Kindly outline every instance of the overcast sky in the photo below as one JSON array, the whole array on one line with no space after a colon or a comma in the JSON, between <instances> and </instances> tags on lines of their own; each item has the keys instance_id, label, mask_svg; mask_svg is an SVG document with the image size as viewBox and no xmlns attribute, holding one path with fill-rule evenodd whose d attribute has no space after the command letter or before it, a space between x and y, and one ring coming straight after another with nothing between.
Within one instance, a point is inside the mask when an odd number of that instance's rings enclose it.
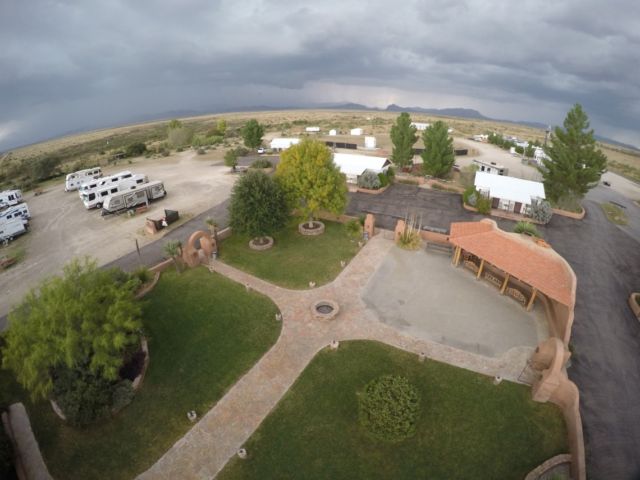
<instances>
[{"instance_id":1,"label":"overcast sky","mask_svg":"<svg viewBox=\"0 0 640 480\"><path fill-rule=\"evenodd\" d=\"M636 0L519 0L486 0L360 1L342 0L302 1L128 0L88 1L0 0L0 150L71 131L134 121L142 116L178 110L204 110L262 105L276 106L349 101L380 107L393 103L405 106L475 108L486 116L560 124L568 110L576 101L583 104L597 133L640 146L640 2Z\"/></svg>"}]
</instances>

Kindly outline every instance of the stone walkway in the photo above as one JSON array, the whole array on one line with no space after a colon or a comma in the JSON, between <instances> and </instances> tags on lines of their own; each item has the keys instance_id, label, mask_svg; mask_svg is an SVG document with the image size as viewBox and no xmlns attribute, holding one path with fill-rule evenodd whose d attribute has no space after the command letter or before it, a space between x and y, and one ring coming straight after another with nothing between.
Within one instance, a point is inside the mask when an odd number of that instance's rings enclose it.
<instances>
[{"instance_id":1,"label":"stone walkway","mask_svg":"<svg viewBox=\"0 0 640 480\"><path fill-rule=\"evenodd\" d=\"M144 479L212 479L254 432L298 377L318 351L326 347L334 340L366 339L379 341L418 354L422 352L430 358L491 376L498 374L515 382L533 349L524 347L511 349L503 357L491 358L477 355L437 343L408 337L379 321L373 311L367 308L361 298L361 293L387 253L394 246L392 241L376 235L345 268L335 281L322 287L300 291L288 290L271 284L220 262L214 262L213 270L270 297L277 305L283 316L283 327L280 337L276 343L183 438L178 441L148 470L137 478ZM334 320L316 320L311 311L312 304L323 298L337 302L341 311Z\"/></svg>"}]
</instances>

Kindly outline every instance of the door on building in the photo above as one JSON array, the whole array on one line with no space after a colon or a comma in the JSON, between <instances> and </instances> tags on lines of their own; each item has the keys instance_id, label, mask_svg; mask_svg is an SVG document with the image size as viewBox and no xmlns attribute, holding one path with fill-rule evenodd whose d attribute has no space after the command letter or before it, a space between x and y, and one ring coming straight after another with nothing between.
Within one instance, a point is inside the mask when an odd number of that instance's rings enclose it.
<instances>
[{"instance_id":1,"label":"door on building","mask_svg":"<svg viewBox=\"0 0 640 480\"><path fill-rule=\"evenodd\" d=\"M515 202L515 206L514 211L516 213L521 213L522 205L522 203L520 202Z\"/></svg>"},{"instance_id":2,"label":"door on building","mask_svg":"<svg viewBox=\"0 0 640 480\"><path fill-rule=\"evenodd\" d=\"M501 199L493 197L495 198L492 198L492 208L496 209L500 206L499 205L500 200Z\"/></svg>"}]
</instances>

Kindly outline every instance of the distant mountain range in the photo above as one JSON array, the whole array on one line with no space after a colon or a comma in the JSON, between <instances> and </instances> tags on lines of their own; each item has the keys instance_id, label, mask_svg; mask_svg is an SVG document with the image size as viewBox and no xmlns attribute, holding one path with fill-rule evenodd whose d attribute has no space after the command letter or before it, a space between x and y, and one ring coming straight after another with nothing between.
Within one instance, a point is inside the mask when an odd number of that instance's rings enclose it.
<instances>
[{"instance_id":1,"label":"distant mountain range","mask_svg":"<svg viewBox=\"0 0 640 480\"><path fill-rule=\"evenodd\" d=\"M350 102L344 103L326 103L284 106L256 106L221 108L214 108L207 110L175 110L152 114L141 115L130 118L126 123L130 125L140 123L176 118L181 118L220 113L284 110L301 110L314 109L395 112L408 112L432 115L491 121L521 125L542 130L546 130L550 126L539 122L525 121L518 121L503 119L497 119L485 116L477 110L465 108L445 108L441 109L417 107L408 107L391 104L383 109ZM638 152L640 152L640 148L633 145L623 143L603 136L595 135L596 140ZM57 135L53 138L87 131L86 128L66 132L65 134ZM116 126L102 125L97 125L89 128L94 129L111 128Z\"/></svg>"}]
</instances>

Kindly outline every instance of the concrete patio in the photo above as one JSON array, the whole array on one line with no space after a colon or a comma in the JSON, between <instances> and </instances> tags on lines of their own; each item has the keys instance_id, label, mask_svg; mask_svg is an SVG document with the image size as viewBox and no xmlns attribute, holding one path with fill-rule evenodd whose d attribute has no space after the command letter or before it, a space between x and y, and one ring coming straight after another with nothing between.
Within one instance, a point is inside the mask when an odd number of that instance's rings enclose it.
<instances>
[{"instance_id":1,"label":"concrete patio","mask_svg":"<svg viewBox=\"0 0 640 480\"><path fill-rule=\"evenodd\" d=\"M477 281L471 272L461 267L453 268L450 257L439 253L422 251L411 252L393 246L369 282L362 295L365 304L376 312L381 321L412 337L441 343L476 354L498 358L514 347L534 347L549 336L544 307L538 303L529 313L513 300L500 294L496 288L483 281Z\"/></svg>"}]
</instances>

